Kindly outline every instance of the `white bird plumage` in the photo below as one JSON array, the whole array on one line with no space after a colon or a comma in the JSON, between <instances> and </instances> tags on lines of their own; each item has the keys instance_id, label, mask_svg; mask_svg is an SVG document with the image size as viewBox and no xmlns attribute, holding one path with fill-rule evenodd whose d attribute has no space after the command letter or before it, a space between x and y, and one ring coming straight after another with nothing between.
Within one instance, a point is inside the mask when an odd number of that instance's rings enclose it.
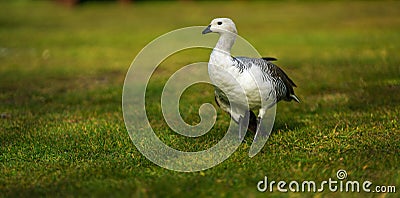
<instances>
[{"instance_id":1,"label":"white bird plumage","mask_svg":"<svg viewBox=\"0 0 400 198\"><path fill-rule=\"evenodd\" d=\"M211 33L218 33L220 36L218 41L210 56L208 67L208 72L211 80L215 87L215 100L222 109L230 114L234 121L239 124L239 130L241 130L243 120L250 119L249 125L249 129L256 132L256 137L260 134L265 133L261 122L264 117L266 111L282 99L288 101L294 100L299 103L299 100L292 89L296 86L290 78L286 75L282 69L270 62L277 59L271 58L232 57L230 53L231 49L235 42L237 34L237 30L233 21L228 18L215 18L202 33L204 34ZM258 118L255 117L253 110L258 110ZM239 139L241 134L239 131Z\"/></svg>"}]
</instances>

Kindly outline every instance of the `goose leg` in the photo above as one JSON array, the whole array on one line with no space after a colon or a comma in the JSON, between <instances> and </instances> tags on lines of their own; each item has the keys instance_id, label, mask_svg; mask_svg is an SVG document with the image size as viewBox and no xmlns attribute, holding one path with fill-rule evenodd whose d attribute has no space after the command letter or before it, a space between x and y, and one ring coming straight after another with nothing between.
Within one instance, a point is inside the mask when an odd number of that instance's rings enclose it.
<instances>
[{"instance_id":1,"label":"goose leg","mask_svg":"<svg viewBox=\"0 0 400 198\"><path fill-rule=\"evenodd\" d=\"M263 119L265 114L265 109L261 109L260 108L259 113L257 120L257 128L256 133L254 139L254 141L258 141L260 138L265 137L270 134L266 134L265 127L265 123L263 123Z\"/></svg>"},{"instance_id":2,"label":"goose leg","mask_svg":"<svg viewBox=\"0 0 400 198\"><path fill-rule=\"evenodd\" d=\"M250 116L250 111L246 111L244 117L242 116L239 117L239 123L238 121L239 127L239 140L243 140L241 139L244 138L244 136L247 130L248 126L248 124Z\"/></svg>"},{"instance_id":3,"label":"goose leg","mask_svg":"<svg viewBox=\"0 0 400 198\"><path fill-rule=\"evenodd\" d=\"M252 144L249 151L249 156L252 157L256 155L264 146L268 139L273 127L273 125L275 118L274 114L276 109L276 106L272 106L272 108L265 108L268 106L267 104L264 108L260 109L258 117L258 124L255 136Z\"/></svg>"},{"instance_id":4,"label":"goose leg","mask_svg":"<svg viewBox=\"0 0 400 198\"><path fill-rule=\"evenodd\" d=\"M273 103L269 105L260 109L259 112L257 120L257 128L256 133L254 139L254 141L257 141L263 138L268 138L272 130L272 126L274 122L274 116L268 116L268 114L272 113L269 111L274 111L275 106L273 105L277 103Z\"/></svg>"}]
</instances>

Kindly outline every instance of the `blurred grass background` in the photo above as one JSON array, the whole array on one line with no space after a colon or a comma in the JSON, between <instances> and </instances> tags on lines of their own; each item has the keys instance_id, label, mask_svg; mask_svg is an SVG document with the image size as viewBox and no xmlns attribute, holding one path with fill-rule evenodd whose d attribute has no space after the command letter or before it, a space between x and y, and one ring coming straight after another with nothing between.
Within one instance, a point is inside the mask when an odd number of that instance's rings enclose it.
<instances>
[{"instance_id":1,"label":"blurred grass background","mask_svg":"<svg viewBox=\"0 0 400 198\"><path fill-rule=\"evenodd\" d=\"M317 194L258 193L255 185L266 176L274 181L309 180L322 181L335 177L337 169L346 169L349 180L370 181L377 185L396 185L399 189L400 113L400 11L400 1L335 1L325 2L311 1L267 2L249 1L217 2L138 2L126 5L88 2L71 8L62 6L51 1L0 1L0 11L0 196L135 196L151 197L202 196L256 197L269 195L276 196L321 196ZM261 153L253 158L246 156L253 137L246 137L246 141L227 161L209 170L193 173L180 173L166 170L153 164L138 152L130 140L122 119L121 98L124 77L132 60L147 43L161 35L175 29L195 25L207 25L211 19L220 16L230 17L235 21L240 35L246 39L264 56L277 57L279 64L298 85L296 93L302 99L302 104L280 103L273 133ZM164 80L181 66L198 61L207 61L211 50L188 50L174 55L161 64L149 86L147 97L147 111L152 124L162 140L181 149L200 149L210 147L223 136L230 118L219 110L217 124L209 134L200 138L183 138L169 130L163 121L158 103ZM198 122L197 108L204 102L213 102L213 88L206 85L197 85L186 91L181 101L181 109L186 122ZM376 196L376 194L340 193L323 192L326 197L339 197ZM398 194L379 194L388 197L397 197Z\"/></svg>"}]
</instances>

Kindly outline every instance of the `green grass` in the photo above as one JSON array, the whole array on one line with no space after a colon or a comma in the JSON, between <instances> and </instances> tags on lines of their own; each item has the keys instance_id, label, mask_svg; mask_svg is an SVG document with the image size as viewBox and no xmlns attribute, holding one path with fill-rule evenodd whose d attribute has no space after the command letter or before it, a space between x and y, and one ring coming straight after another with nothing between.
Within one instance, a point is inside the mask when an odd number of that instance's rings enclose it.
<instances>
[{"instance_id":1,"label":"green grass","mask_svg":"<svg viewBox=\"0 0 400 198\"><path fill-rule=\"evenodd\" d=\"M47 2L1 1L0 6L0 112L0 196L102 196L185 197L195 196L262 197L270 195L287 197L320 196L316 194L257 192L256 184L266 176L274 181L309 180L321 181L336 177L336 170L343 169L347 170L349 180L371 181L376 185L396 185L400 191L400 66L400 3L395 1L335 2L320 3L316 2L200 2L138 3L124 7L113 4L87 4L70 9ZM264 56L274 56L279 59L278 63L298 85L296 92L303 103L279 103L273 133L262 151L253 158L247 156L252 140L251 134L228 160L209 170L191 173L182 173L166 170L152 163L137 151L130 139L123 121L121 103L123 80L133 58L146 44L158 36L175 29L195 25L207 25L211 19L218 16L229 16L236 22L240 35L247 39ZM187 50L167 58L154 75L147 91L147 110L151 124L162 140L174 147L184 150L204 149L213 145L223 136L230 118L218 109L218 122L210 133L200 138L184 138L170 131L162 120L159 99L163 84L170 74L186 64L207 60L210 50ZM213 102L213 89L207 85L197 85L186 91L181 102L183 117L189 123L199 122L198 107L205 102ZM325 193L326 197L375 196L398 197L398 194Z\"/></svg>"}]
</instances>

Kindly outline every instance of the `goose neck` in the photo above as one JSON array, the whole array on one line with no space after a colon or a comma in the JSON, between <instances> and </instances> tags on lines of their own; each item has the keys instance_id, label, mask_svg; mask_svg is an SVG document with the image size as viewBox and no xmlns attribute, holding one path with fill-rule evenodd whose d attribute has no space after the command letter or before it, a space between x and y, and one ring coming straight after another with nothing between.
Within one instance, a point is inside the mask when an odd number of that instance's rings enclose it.
<instances>
[{"instance_id":1,"label":"goose neck","mask_svg":"<svg viewBox=\"0 0 400 198\"><path fill-rule=\"evenodd\" d=\"M236 37L236 35L231 33L232 34L223 33L225 34L221 34L219 39L215 47L216 49L225 53L230 54L231 49L235 41Z\"/></svg>"}]
</instances>

